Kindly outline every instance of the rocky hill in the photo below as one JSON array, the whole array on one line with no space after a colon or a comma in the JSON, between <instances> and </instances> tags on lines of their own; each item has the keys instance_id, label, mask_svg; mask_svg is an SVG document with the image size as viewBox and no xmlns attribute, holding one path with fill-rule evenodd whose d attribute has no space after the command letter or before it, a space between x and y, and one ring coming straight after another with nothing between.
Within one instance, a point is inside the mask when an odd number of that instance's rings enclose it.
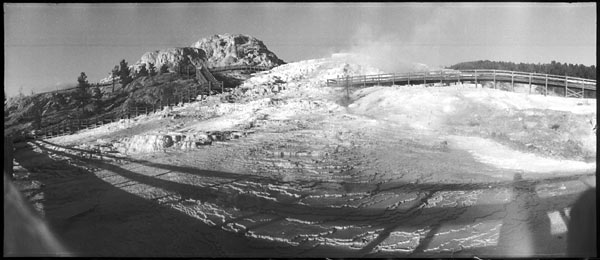
<instances>
[{"instance_id":1,"label":"rocky hill","mask_svg":"<svg viewBox=\"0 0 600 260\"><path fill-rule=\"evenodd\" d=\"M176 64L191 64L197 66L204 65L207 59L205 51L201 49L192 47L182 47L178 48L170 48L166 49L147 52L143 54L139 61L138 60L134 66L137 71L142 64L146 64L146 68L149 68L149 63L153 63L158 69L165 63L172 71Z\"/></svg>"},{"instance_id":2,"label":"rocky hill","mask_svg":"<svg viewBox=\"0 0 600 260\"><path fill-rule=\"evenodd\" d=\"M266 47L264 43L256 38L247 35L237 34L233 35L229 34L221 34L202 39L193 44L192 47L199 48L206 52L209 66L249 65L254 65L274 67L285 63Z\"/></svg>"},{"instance_id":3,"label":"rocky hill","mask_svg":"<svg viewBox=\"0 0 600 260\"><path fill-rule=\"evenodd\" d=\"M131 105L145 104L152 105L165 98L163 93L172 88L172 92L183 86L192 87L198 87L199 83L192 79L184 78L176 73L166 73L151 77L137 77L125 87L118 83L115 92L112 88L110 76L100 81L100 91L104 94L101 99L82 107L76 107L75 97L75 89L58 93L51 92L37 95L11 98L5 108L5 132L15 133L27 131L41 127L58 123L70 118L85 118L99 114L106 113ZM177 66L188 64L196 66L206 65L210 67L236 65L252 65L274 67L285 63L268 49L263 42L251 36L223 34L213 36L199 40L190 47L177 47L147 52L134 64L129 67L137 71L144 63L148 69L151 62L158 69L165 64L171 72L177 71ZM251 75L240 73L216 73L216 78L225 83L225 88L231 88L238 85Z\"/></svg>"},{"instance_id":4,"label":"rocky hill","mask_svg":"<svg viewBox=\"0 0 600 260\"><path fill-rule=\"evenodd\" d=\"M211 67L237 65L252 65L273 67L286 63L269 50L263 42L254 37L240 34L233 35L229 34L221 34L201 39L189 47L170 48L166 49L153 51L145 53L133 66L136 70L144 63L147 68L149 63L153 63L158 68L165 63L172 70L178 64L191 64L196 66L205 65Z\"/></svg>"}]
</instances>

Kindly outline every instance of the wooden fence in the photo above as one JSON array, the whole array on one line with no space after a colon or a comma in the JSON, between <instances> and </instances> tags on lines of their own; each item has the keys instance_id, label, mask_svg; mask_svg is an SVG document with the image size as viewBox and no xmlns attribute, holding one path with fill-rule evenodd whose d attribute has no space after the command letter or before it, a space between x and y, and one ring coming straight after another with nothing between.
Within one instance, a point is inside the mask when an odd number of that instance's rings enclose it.
<instances>
[{"instance_id":1,"label":"wooden fence","mask_svg":"<svg viewBox=\"0 0 600 260\"><path fill-rule=\"evenodd\" d=\"M440 70L442 71L421 72L415 73L364 75L349 77L339 77L327 80L327 86L342 86L353 87L360 86L364 87L378 85L403 85L424 84L439 83L443 84L454 83L473 82L477 84L485 82L492 82L495 89L497 82L510 82L512 90L514 90L514 83L529 84L530 93L532 85L545 86L545 93L548 93L548 87L556 87L565 89L564 96L583 98L586 90L596 92L596 80L584 79L582 78L545 74L520 72L516 71L494 70L462 70L458 71L450 70Z\"/></svg>"},{"instance_id":2,"label":"wooden fence","mask_svg":"<svg viewBox=\"0 0 600 260\"><path fill-rule=\"evenodd\" d=\"M147 114L162 110L163 108L173 106L182 103L192 102L201 94L211 95L215 89L220 89L224 93L224 84L216 79L211 73L211 71L242 70L252 70L257 71L270 69L271 68L260 66L252 66L243 65L239 66L231 66L211 68L207 69L203 67L187 66L183 66L179 68L178 73L183 76L191 77L193 75L197 78L200 85L195 87L178 88L172 98L165 100L159 100L159 103L152 106L132 106L117 112L111 112L93 117L84 119L77 119L65 120L57 124L48 126L36 131L34 138L39 139L73 134L82 129L89 129L120 120L138 116L143 114ZM73 90L71 89L60 90L62 91Z\"/></svg>"},{"instance_id":3,"label":"wooden fence","mask_svg":"<svg viewBox=\"0 0 600 260\"><path fill-rule=\"evenodd\" d=\"M210 92L213 87L219 88L220 87L221 88L221 92L224 92L224 84L216 79L209 70L208 70L204 67L200 67L196 69L196 76L199 81L205 82L209 84L209 90Z\"/></svg>"},{"instance_id":4,"label":"wooden fence","mask_svg":"<svg viewBox=\"0 0 600 260\"><path fill-rule=\"evenodd\" d=\"M208 84L195 87L190 87L177 89L173 96L164 100L159 100L159 102L151 106L131 106L119 111L115 111L84 119L68 119L56 124L48 126L36 131L34 138L37 139L41 139L54 137L73 134L78 131L84 129L90 129L98 127L108 123L114 122L123 119L129 119L140 115L154 113L162 110L166 107L170 107L185 103L194 102L199 95L209 95L212 93L206 89L211 85L210 81Z\"/></svg>"},{"instance_id":5,"label":"wooden fence","mask_svg":"<svg viewBox=\"0 0 600 260\"><path fill-rule=\"evenodd\" d=\"M218 72L232 70L236 70L255 71L264 71L272 69L270 68L272 67L262 66L261 66L241 65L235 65L231 66L227 66L217 67L208 68L209 71L214 72Z\"/></svg>"}]
</instances>

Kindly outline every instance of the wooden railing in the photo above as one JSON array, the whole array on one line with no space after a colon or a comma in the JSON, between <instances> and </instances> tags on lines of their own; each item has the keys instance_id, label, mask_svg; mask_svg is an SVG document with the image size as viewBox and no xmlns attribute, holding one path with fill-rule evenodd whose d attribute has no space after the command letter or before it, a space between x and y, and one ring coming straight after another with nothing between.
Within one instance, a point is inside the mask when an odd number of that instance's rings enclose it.
<instances>
[{"instance_id":1,"label":"wooden railing","mask_svg":"<svg viewBox=\"0 0 600 260\"><path fill-rule=\"evenodd\" d=\"M154 113L165 108L185 103L194 102L199 95L210 95L211 93L210 89L211 83L198 86L179 89L172 97L165 100L161 100L152 106L130 106L122 110L109 112L104 114L84 119L68 119L56 124L51 125L35 131L36 133L34 136L35 139L41 139L54 137L73 134L82 129L90 129L98 127L108 123L114 122L123 119L129 119L140 115Z\"/></svg>"},{"instance_id":2,"label":"wooden railing","mask_svg":"<svg viewBox=\"0 0 600 260\"><path fill-rule=\"evenodd\" d=\"M532 85L545 86L546 94L548 87L554 87L565 88L565 97L584 97L584 91L596 91L596 80L565 76L546 74L499 70L443 70L427 72L382 74L370 75L364 75L348 77L339 77L327 80L327 86L350 86L354 87L358 86L389 85L409 85L420 84L443 83L441 84L452 83L473 82L478 85L481 82L493 82L494 88L496 88L496 82L510 82L514 91L514 83L527 84Z\"/></svg>"},{"instance_id":3,"label":"wooden railing","mask_svg":"<svg viewBox=\"0 0 600 260\"><path fill-rule=\"evenodd\" d=\"M195 68L195 73L193 73L198 79L200 85L194 88L179 89L172 100L161 101L153 106L132 106L120 111L115 111L85 119L68 119L56 124L47 126L35 131L34 138L39 139L73 134L82 129L89 129L122 119L134 117L145 114L153 113L167 107L182 103L192 102L198 95L203 94L210 95L214 89L220 88L222 93L224 90L224 84L216 79L211 72L234 70L263 71L271 69L270 67L262 66L237 65L230 66L207 68ZM179 75L192 76L192 67L183 67L178 70ZM48 91L56 93L72 91L77 88L70 88L56 91ZM92 83L92 85L109 86L113 84L112 82L104 84Z\"/></svg>"},{"instance_id":4,"label":"wooden railing","mask_svg":"<svg viewBox=\"0 0 600 260\"><path fill-rule=\"evenodd\" d=\"M224 86L223 82L218 81L212 74L209 70L204 67L202 67L198 69L198 73L199 77L203 77L209 84L209 90L213 87L220 87L222 92L224 91Z\"/></svg>"},{"instance_id":5,"label":"wooden railing","mask_svg":"<svg viewBox=\"0 0 600 260\"><path fill-rule=\"evenodd\" d=\"M233 65L231 66L227 66L217 67L207 68L212 72L217 72L231 70L236 70L255 71L264 71L272 69L270 68L272 67L262 66L240 65Z\"/></svg>"}]
</instances>

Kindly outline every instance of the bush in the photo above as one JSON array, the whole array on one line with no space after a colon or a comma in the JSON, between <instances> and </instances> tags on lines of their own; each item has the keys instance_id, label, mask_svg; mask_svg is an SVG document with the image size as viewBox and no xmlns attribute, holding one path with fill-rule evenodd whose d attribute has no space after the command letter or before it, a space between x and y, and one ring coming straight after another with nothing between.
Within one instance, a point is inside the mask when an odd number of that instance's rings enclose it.
<instances>
[{"instance_id":1,"label":"bush","mask_svg":"<svg viewBox=\"0 0 600 260\"><path fill-rule=\"evenodd\" d=\"M163 64L161 65L159 70L160 74L168 73L169 71L169 66L168 68L167 64Z\"/></svg>"},{"instance_id":2,"label":"bush","mask_svg":"<svg viewBox=\"0 0 600 260\"><path fill-rule=\"evenodd\" d=\"M142 64L139 69L136 76L138 77L142 77L150 75L149 74L145 64Z\"/></svg>"}]
</instances>

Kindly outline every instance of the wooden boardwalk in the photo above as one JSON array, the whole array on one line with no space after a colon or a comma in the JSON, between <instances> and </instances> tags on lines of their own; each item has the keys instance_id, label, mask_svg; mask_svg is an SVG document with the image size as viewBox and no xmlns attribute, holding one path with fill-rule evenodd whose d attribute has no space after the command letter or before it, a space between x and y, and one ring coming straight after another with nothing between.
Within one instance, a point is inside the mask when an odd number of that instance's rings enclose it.
<instances>
[{"instance_id":1,"label":"wooden boardwalk","mask_svg":"<svg viewBox=\"0 0 600 260\"><path fill-rule=\"evenodd\" d=\"M327 86L363 87L381 85L406 85L429 84L439 83L443 84L468 82L478 84L486 82L492 82L495 89L498 82L503 82L510 83L514 91L514 83L523 84L529 84L530 90L532 85L541 86L545 87L545 93L548 93L548 88L560 88L564 89L564 97L570 97L583 98L585 93L592 91L595 95L596 87L596 80L585 79L574 77L513 71L497 70L443 70L437 71L414 73L365 75L349 77L339 77L335 79L327 79Z\"/></svg>"}]
</instances>

